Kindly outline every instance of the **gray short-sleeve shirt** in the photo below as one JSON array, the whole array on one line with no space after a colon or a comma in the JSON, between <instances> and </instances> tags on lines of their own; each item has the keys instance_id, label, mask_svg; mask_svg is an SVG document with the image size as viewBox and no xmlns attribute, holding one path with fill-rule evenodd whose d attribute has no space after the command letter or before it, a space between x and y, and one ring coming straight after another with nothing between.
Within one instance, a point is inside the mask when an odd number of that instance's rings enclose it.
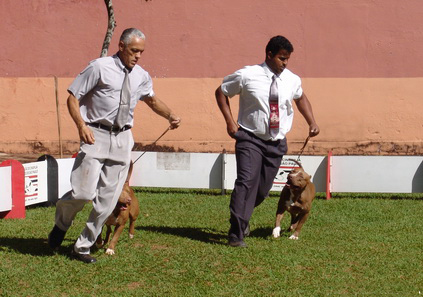
<instances>
[{"instance_id":1,"label":"gray short-sleeve shirt","mask_svg":"<svg viewBox=\"0 0 423 297\"><path fill-rule=\"evenodd\" d=\"M124 66L118 57L116 55L108 57L99 58L90 62L88 66L77 76L68 89L68 92L74 95L80 101L80 109L81 115L85 122L90 123L101 123L109 126L113 125L119 108L121 90L125 74L123 70ZM131 94L130 113L128 119L127 125L133 126L133 115L135 107L139 100L143 100L146 96L150 97L154 96L153 85L152 80L148 72L138 65L135 65L129 74L131 90Z\"/></svg>"}]
</instances>

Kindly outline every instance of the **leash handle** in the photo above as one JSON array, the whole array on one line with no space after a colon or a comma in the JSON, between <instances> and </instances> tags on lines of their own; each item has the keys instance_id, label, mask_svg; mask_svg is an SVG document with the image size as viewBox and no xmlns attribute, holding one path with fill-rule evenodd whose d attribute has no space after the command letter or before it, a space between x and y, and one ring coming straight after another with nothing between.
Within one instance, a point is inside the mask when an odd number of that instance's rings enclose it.
<instances>
[{"instance_id":1,"label":"leash handle","mask_svg":"<svg viewBox=\"0 0 423 297\"><path fill-rule=\"evenodd\" d=\"M171 126L169 126L151 145L155 145L167 132L171 129ZM145 151L132 163L134 164L147 152Z\"/></svg>"}]
</instances>

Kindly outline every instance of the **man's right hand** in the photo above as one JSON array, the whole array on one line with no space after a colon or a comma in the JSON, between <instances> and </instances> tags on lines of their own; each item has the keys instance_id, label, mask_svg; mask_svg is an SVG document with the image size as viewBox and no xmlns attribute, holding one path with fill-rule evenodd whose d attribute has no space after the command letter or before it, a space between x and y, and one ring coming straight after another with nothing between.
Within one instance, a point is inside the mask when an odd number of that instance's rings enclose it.
<instances>
[{"instance_id":1,"label":"man's right hand","mask_svg":"<svg viewBox=\"0 0 423 297\"><path fill-rule=\"evenodd\" d=\"M70 94L67 100L67 104L69 112L71 116L77 127L79 135L81 141L88 144L94 144L95 140L94 135L92 130L87 126L82 118L80 111L79 102L77 98L72 94Z\"/></svg>"},{"instance_id":2,"label":"man's right hand","mask_svg":"<svg viewBox=\"0 0 423 297\"><path fill-rule=\"evenodd\" d=\"M94 144L95 142L95 140L93 132L87 125L82 125L82 126L78 128L78 130L80 138L81 141L88 144Z\"/></svg>"},{"instance_id":3,"label":"man's right hand","mask_svg":"<svg viewBox=\"0 0 423 297\"><path fill-rule=\"evenodd\" d=\"M228 133L230 137L235 139L235 134L238 130L238 125L234 122L232 123L227 125L227 133Z\"/></svg>"},{"instance_id":4,"label":"man's right hand","mask_svg":"<svg viewBox=\"0 0 423 297\"><path fill-rule=\"evenodd\" d=\"M228 95L227 97L223 92L221 88L221 86L220 86L215 90L215 95L218 106L224 117L225 121L227 125L227 132L230 137L235 139L235 134L238 130L238 126L234 119L233 118L231 111Z\"/></svg>"}]
</instances>

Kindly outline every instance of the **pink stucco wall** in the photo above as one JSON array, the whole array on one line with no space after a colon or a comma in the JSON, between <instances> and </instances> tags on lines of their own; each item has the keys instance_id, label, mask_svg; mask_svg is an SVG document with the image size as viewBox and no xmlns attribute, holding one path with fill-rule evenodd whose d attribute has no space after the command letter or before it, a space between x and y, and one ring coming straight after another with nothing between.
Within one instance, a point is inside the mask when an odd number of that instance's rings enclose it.
<instances>
[{"instance_id":1,"label":"pink stucco wall","mask_svg":"<svg viewBox=\"0 0 423 297\"><path fill-rule=\"evenodd\" d=\"M309 143L305 154L324 154L329 150L342 154L422 154L423 126L421 88L423 80L423 54L423 24L420 20L423 2L419 0L396 1L390 0L327 1L241 0L187 0L175 1L153 0L119 0L114 3L117 26L109 51L114 54L120 32L127 27L138 27L147 35L147 47L140 64L153 75L156 93L183 118L183 124L179 130L169 132L159 143L161 149L201 152L233 151L233 141L227 136L222 117L214 101L214 90L220 84L222 77L245 65L261 63L264 57L264 47L270 37L277 34L285 35L293 42L295 50L288 67L302 77L304 89L312 102L315 115L322 132ZM0 152L36 152L57 154L60 142L65 152L72 153L78 146L77 132L66 110L66 89L73 78L89 61L99 56L107 24L107 12L102 0L2 0L0 4L2 50L0 56ZM136 114L136 126L133 131L137 142L144 146L155 140L168 125L160 119L141 102ZM291 154L297 152L308 133L305 123L298 113L288 139ZM58 111L56 105L54 76L58 77ZM232 98L235 111L238 98ZM60 139L59 134L58 113L60 117Z\"/></svg>"}]
</instances>

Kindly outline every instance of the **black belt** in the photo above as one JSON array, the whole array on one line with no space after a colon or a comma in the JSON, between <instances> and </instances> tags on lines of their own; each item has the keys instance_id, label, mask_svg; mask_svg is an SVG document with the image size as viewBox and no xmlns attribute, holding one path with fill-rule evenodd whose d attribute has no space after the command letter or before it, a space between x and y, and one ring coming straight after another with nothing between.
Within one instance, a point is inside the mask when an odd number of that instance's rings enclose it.
<instances>
[{"instance_id":1,"label":"black belt","mask_svg":"<svg viewBox=\"0 0 423 297\"><path fill-rule=\"evenodd\" d=\"M129 125L125 125L124 127L120 128L117 126L109 126L99 123L87 123L87 125L93 127L98 128L111 132L123 132L123 131L131 129L131 126Z\"/></svg>"}]
</instances>

